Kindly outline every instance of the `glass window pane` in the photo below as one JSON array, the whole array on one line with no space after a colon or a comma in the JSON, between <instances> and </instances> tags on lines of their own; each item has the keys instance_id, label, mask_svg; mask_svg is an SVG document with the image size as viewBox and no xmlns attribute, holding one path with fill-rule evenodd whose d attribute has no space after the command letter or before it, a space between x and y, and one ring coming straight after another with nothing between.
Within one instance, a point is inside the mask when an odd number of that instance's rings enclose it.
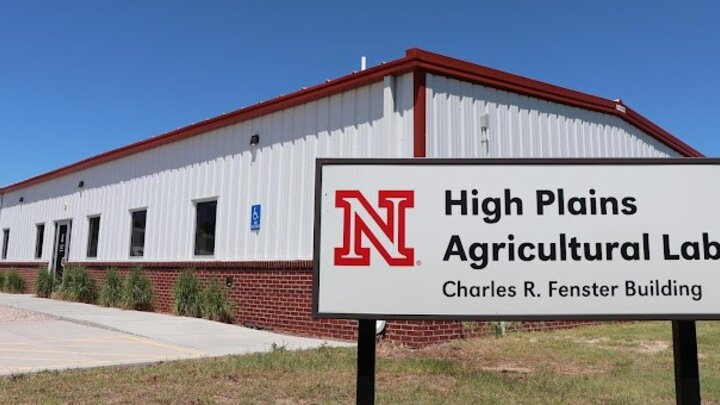
<instances>
[{"instance_id":1,"label":"glass window pane","mask_svg":"<svg viewBox=\"0 0 720 405\"><path fill-rule=\"evenodd\" d=\"M130 257L140 257L144 256L145 231L146 227L146 217L147 211L143 210L144 211L136 211L132 213L132 225L131 236Z\"/></svg>"},{"instance_id":2,"label":"glass window pane","mask_svg":"<svg viewBox=\"0 0 720 405\"><path fill-rule=\"evenodd\" d=\"M215 241L216 215L217 201L209 201L209 202L196 203L196 224L195 245L194 254L197 256L214 255Z\"/></svg>"},{"instance_id":3,"label":"glass window pane","mask_svg":"<svg viewBox=\"0 0 720 405\"><path fill-rule=\"evenodd\" d=\"M4 229L3 232L3 242L2 255L2 259L6 259L7 257L8 250L9 236L9 229Z\"/></svg>"},{"instance_id":4,"label":"glass window pane","mask_svg":"<svg viewBox=\"0 0 720 405\"><path fill-rule=\"evenodd\" d=\"M89 230L87 252L87 258L93 258L97 257L98 245L99 234L100 222L100 217L89 218Z\"/></svg>"},{"instance_id":5,"label":"glass window pane","mask_svg":"<svg viewBox=\"0 0 720 405\"><path fill-rule=\"evenodd\" d=\"M44 234L45 225L44 224L40 224L38 225L37 226L36 241L35 254L35 258L38 259L42 257L43 250Z\"/></svg>"}]
</instances>

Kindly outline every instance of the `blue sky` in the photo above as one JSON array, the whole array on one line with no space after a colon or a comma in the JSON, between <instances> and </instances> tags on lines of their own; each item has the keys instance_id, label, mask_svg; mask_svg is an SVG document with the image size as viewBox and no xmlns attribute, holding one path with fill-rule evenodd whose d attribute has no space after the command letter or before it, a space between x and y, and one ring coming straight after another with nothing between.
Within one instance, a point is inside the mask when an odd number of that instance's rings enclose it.
<instances>
[{"instance_id":1,"label":"blue sky","mask_svg":"<svg viewBox=\"0 0 720 405\"><path fill-rule=\"evenodd\" d=\"M253 2L237 1L46 1L0 0L0 182L3 186L148 137L358 70L360 55L367 55L370 65L402 57L406 48L418 47L607 98L620 98L645 116L708 156L720 156L720 131L714 121L720 107L720 2L620 1L525 1L479 2L366 1L360 2L322 1Z\"/></svg>"}]
</instances>

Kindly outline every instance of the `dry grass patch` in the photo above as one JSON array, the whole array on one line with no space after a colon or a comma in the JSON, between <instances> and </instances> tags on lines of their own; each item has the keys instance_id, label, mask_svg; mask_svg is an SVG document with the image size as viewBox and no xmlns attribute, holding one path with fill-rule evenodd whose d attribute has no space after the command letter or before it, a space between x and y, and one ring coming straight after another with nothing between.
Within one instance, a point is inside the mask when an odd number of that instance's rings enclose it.
<instances>
[{"instance_id":1,"label":"dry grass patch","mask_svg":"<svg viewBox=\"0 0 720 405\"><path fill-rule=\"evenodd\" d=\"M461 403L503 404L510 403L674 403L674 390L670 322L652 322L603 325L563 331L512 334L504 338L481 338L453 342L417 350L385 343L378 346L377 381L378 403L410 403L414 404ZM355 350L340 348L323 348L315 350L293 352L280 350L270 353L205 360L191 360L141 367L99 369L82 371L51 372L11 379L0 379L0 403L128 403L243 403L278 404L353 403L355 391ZM698 328L703 398L708 403L720 401L720 323L702 322Z\"/></svg>"}]
</instances>

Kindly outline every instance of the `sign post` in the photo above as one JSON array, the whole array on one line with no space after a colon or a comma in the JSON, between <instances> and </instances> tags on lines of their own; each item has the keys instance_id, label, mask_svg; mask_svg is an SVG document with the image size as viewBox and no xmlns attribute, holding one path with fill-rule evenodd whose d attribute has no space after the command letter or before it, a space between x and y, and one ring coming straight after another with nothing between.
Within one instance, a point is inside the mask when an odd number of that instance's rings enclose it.
<instances>
[{"instance_id":1,"label":"sign post","mask_svg":"<svg viewBox=\"0 0 720 405\"><path fill-rule=\"evenodd\" d=\"M694 321L672 321L673 339L673 347L676 393L676 400L678 405L700 404L700 391L697 346L696 329Z\"/></svg>"},{"instance_id":2,"label":"sign post","mask_svg":"<svg viewBox=\"0 0 720 405\"><path fill-rule=\"evenodd\" d=\"M503 159L465 160L429 159L317 160L313 298L313 315L317 318L359 319L358 400L366 400L374 367L374 319L425 320L533 321L538 320L672 320L678 404L700 401L694 320L720 319L720 216L720 189L706 186L720 177L720 159Z\"/></svg>"},{"instance_id":3,"label":"sign post","mask_svg":"<svg viewBox=\"0 0 720 405\"><path fill-rule=\"evenodd\" d=\"M356 399L358 405L373 405L375 402L375 372L376 350L375 332L376 332L376 320L358 320L358 338Z\"/></svg>"}]
</instances>

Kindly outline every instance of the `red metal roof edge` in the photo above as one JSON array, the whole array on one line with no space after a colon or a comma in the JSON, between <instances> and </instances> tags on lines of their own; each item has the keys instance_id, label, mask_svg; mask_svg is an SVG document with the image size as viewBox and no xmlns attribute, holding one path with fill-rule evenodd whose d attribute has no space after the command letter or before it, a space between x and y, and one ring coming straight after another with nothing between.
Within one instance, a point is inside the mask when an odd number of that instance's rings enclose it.
<instances>
[{"instance_id":1,"label":"red metal roof edge","mask_svg":"<svg viewBox=\"0 0 720 405\"><path fill-rule=\"evenodd\" d=\"M468 62L415 48L407 51L407 56L418 60L418 68L424 69L429 72L451 77L554 102L614 115L635 126L669 147L687 157L704 157L704 155L621 102L614 101L516 75Z\"/></svg>"},{"instance_id":2,"label":"red metal roof edge","mask_svg":"<svg viewBox=\"0 0 720 405\"><path fill-rule=\"evenodd\" d=\"M142 141L118 148L5 187L0 189L0 193L7 193L105 163L171 143L206 132L272 113L339 93L371 83L383 80L383 76L407 73L414 69L414 62L406 57L358 72L354 73L286 95L243 108L183 127Z\"/></svg>"},{"instance_id":3,"label":"red metal roof edge","mask_svg":"<svg viewBox=\"0 0 720 405\"><path fill-rule=\"evenodd\" d=\"M387 75L400 74L421 69L428 73L438 74L559 103L614 115L637 127L678 152L688 157L704 157L701 153L623 104L609 100L464 61L415 48L406 51L405 57L283 96L230 112L135 143L106 152L58 169L0 188L0 194L11 192L85 169L138 153L209 131L309 102L381 80Z\"/></svg>"}]
</instances>

